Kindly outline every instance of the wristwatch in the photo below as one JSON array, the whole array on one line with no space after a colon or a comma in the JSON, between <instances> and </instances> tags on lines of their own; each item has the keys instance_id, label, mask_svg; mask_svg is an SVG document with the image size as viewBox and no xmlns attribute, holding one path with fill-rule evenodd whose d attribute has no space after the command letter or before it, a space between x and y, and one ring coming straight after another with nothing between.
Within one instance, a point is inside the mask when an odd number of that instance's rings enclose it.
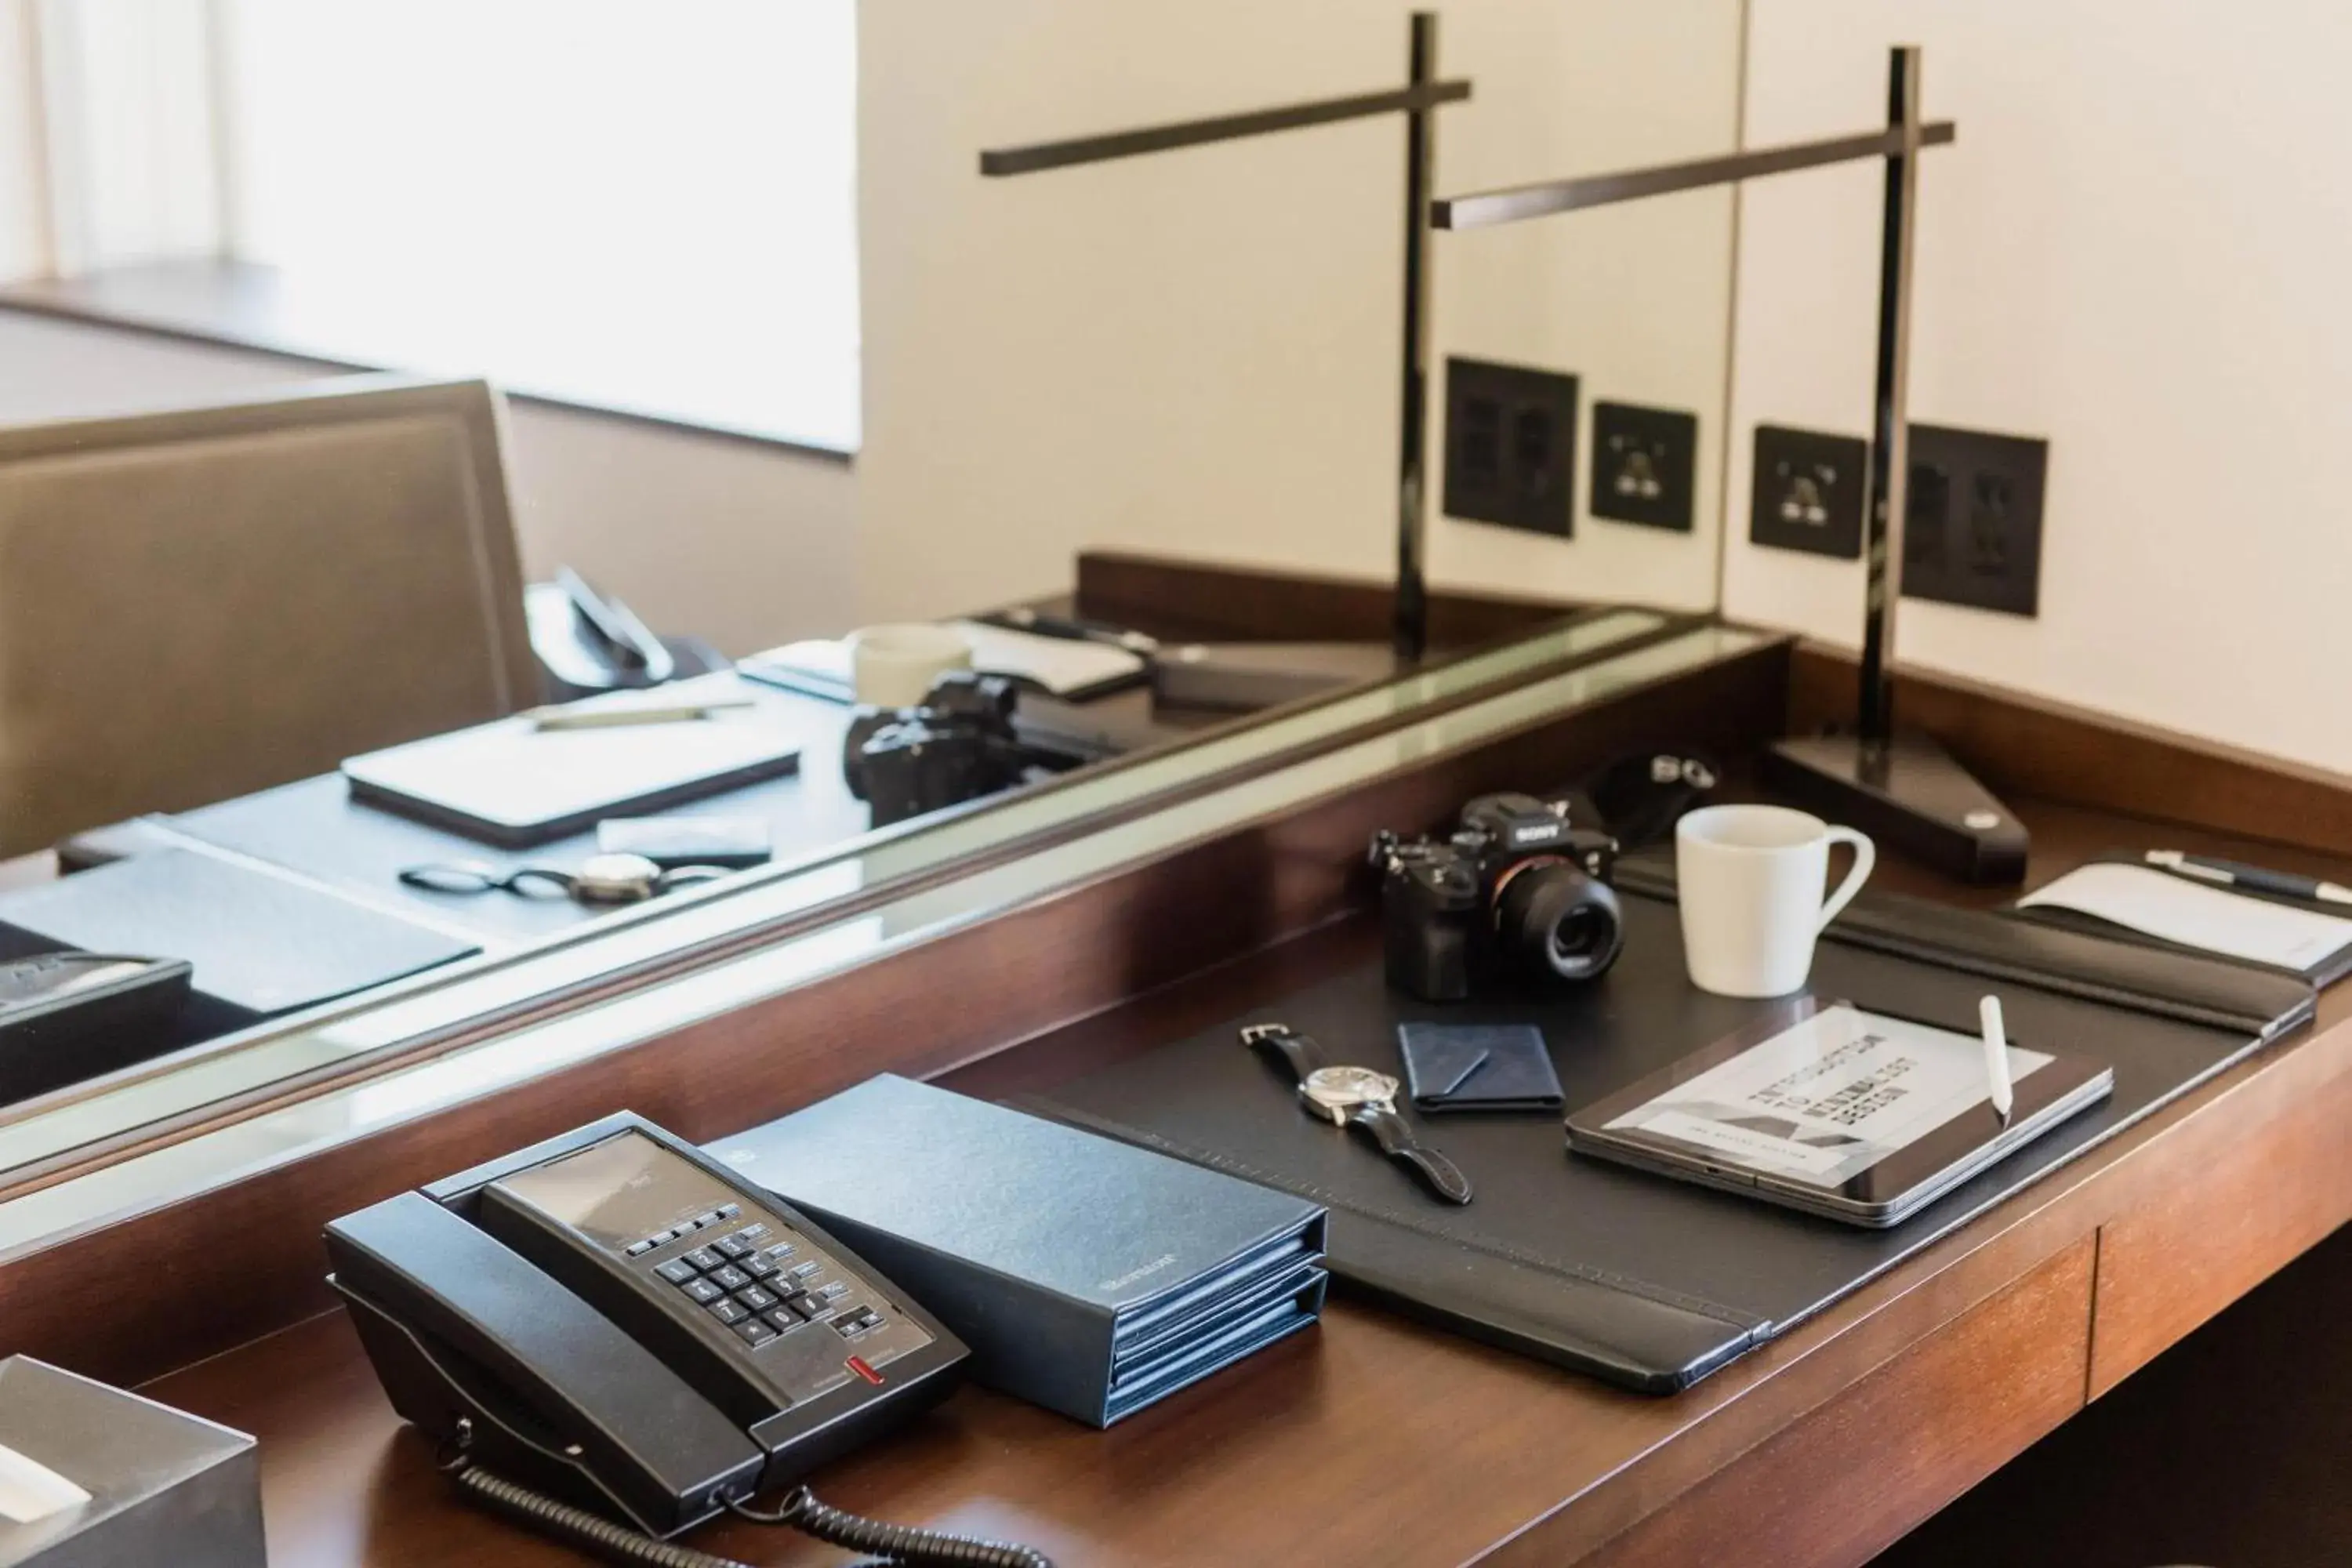
<instances>
[{"instance_id":1,"label":"wristwatch","mask_svg":"<svg viewBox=\"0 0 2352 1568\"><path fill-rule=\"evenodd\" d=\"M1241 1042L1286 1068L1297 1081L1300 1102L1307 1111L1341 1128L1355 1128L1371 1138L1384 1155L1404 1165L1433 1195L1452 1204L1467 1205L1474 1195L1469 1181L1444 1154L1420 1142L1394 1103L1402 1085L1396 1078L1363 1067L1323 1064L1316 1042L1277 1022L1244 1026L1240 1031Z\"/></svg>"},{"instance_id":2,"label":"wristwatch","mask_svg":"<svg viewBox=\"0 0 2352 1568\"><path fill-rule=\"evenodd\" d=\"M716 866L682 866L667 868L647 857L631 852L605 852L589 856L573 873L538 866L506 871L484 862L463 861L412 866L398 872L400 883L437 892L473 894L501 890L530 898L569 898L586 905L605 906L638 902L688 884L729 875L729 868Z\"/></svg>"}]
</instances>

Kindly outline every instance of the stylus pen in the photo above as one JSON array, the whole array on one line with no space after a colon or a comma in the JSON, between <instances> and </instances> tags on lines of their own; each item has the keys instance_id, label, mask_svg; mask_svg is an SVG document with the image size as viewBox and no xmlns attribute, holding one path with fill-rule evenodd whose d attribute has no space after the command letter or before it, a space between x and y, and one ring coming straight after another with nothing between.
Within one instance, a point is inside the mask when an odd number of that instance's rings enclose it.
<instances>
[{"instance_id":1,"label":"stylus pen","mask_svg":"<svg viewBox=\"0 0 2352 1568\"><path fill-rule=\"evenodd\" d=\"M749 696L665 704L632 704L600 707L553 706L531 710L528 715L541 731L657 724L706 719L722 711L751 708L754 703Z\"/></svg>"},{"instance_id":2,"label":"stylus pen","mask_svg":"<svg viewBox=\"0 0 2352 1568\"><path fill-rule=\"evenodd\" d=\"M2009 1123L2014 1101L2001 1006L1997 996L1987 994L1980 1001L1979 1011L1986 1068L1990 1089L1990 1102L2003 1127Z\"/></svg>"},{"instance_id":3,"label":"stylus pen","mask_svg":"<svg viewBox=\"0 0 2352 1568\"><path fill-rule=\"evenodd\" d=\"M2177 850L2150 850L2144 855L2147 863L2206 881L2315 902L2352 905L2352 889L2315 879L2223 859L2194 856Z\"/></svg>"}]
</instances>

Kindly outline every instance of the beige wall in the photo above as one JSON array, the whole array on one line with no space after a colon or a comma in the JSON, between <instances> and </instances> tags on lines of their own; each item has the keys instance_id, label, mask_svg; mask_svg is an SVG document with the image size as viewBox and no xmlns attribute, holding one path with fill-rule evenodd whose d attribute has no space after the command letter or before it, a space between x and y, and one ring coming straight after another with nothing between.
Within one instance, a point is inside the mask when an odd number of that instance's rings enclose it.
<instances>
[{"instance_id":1,"label":"beige wall","mask_svg":"<svg viewBox=\"0 0 2352 1568\"><path fill-rule=\"evenodd\" d=\"M508 458L525 569L536 577L566 563L627 600L656 630L705 634L736 655L798 637L835 633L855 626L855 480L848 466L769 448L543 407L512 409ZM0 310L0 424L257 395L318 375L316 368L295 362Z\"/></svg>"},{"instance_id":2,"label":"beige wall","mask_svg":"<svg viewBox=\"0 0 2352 1568\"><path fill-rule=\"evenodd\" d=\"M1958 144L1927 155L1921 200L1911 397L1916 419L2046 436L2052 442L2042 614L2032 621L1935 605L1906 604L1897 643L1903 658L2322 765L2352 769L2342 672L2352 664L2352 217L2341 166L2352 123L2342 67L2352 56L2352 8L2322 5L2079 4L1987 0L1753 0L1746 134L1756 146L1883 121L1886 45L1922 43L1927 112L1958 121ZM1742 212L1730 494L1748 495L1748 433L1759 420L1867 434L1877 173L1859 166L1758 184ZM1730 613L1850 644L1859 638L1859 567L1747 546L1742 523L1726 570Z\"/></svg>"},{"instance_id":3,"label":"beige wall","mask_svg":"<svg viewBox=\"0 0 2352 1568\"><path fill-rule=\"evenodd\" d=\"M45 266L42 207L33 150L37 138L30 14L32 0L0 0L0 279L28 275Z\"/></svg>"},{"instance_id":4,"label":"beige wall","mask_svg":"<svg viewBox=\"0 0 2352 1568\"><path fill-rule=\"evenodd\" d=\"M1360 0L1003 0L985 5L866 0L861 30L861 206L866 400L859 504L863 602L871 615L926 614L1062 585L1075 549L1096 544L1382 576L1393 551L1402 124L1387 119L1003 181L976 175L978 150L1379 88L1402 79L1406 5ZM1432 573L1440 583L1701 605L1712 603L1730 245L1729 200L1709 194L1495 233L1436 237L1435 349L1580 372L1584 395L1650 400L1702 413L1701 532L1693 538L1587 520L1572 543L1434 521ZM1476 79L1478 98L1439 116L1441 188L1477 188L1727 149L1736 134L1739 6L1735 0L1664 0L1637 7L1585 0L1460 0L1443 8L1442 66Z\"/></svg>"}]
</instances>

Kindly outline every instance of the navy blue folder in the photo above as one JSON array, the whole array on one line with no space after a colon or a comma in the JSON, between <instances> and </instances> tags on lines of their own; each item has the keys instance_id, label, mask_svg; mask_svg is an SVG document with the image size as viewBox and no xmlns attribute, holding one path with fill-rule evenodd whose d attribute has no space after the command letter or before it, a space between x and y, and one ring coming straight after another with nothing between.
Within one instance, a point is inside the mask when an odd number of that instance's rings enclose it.
<instances>
[{"instance_id":1,"label":"navy blue folder","mask_svg":"<svg viewBox=\"0 0 2352 1568\"><path fill-rule=\"evenodd\" d=\"M1324 1300L1323 1211L1318 1205L1091 1133L903 1079L885 1075L797 1113L710 1144L707 1152L807 1213L913 1296L972 1348L974 1379L1097 1426L1107 1426L1314 1322Z\"/></svg>"}]
</instances>

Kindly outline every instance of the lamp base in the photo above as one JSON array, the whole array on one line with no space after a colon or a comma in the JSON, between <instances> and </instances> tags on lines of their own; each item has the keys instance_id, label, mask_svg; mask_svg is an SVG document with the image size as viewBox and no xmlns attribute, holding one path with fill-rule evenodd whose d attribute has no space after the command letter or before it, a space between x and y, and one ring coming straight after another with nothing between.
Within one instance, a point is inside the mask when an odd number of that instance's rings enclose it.
<instances>
[{"instance_id":1,"label":"lamp base","mask_svg":"<svg viewBox=\"0 0 2352 1568\"><path fill-rule=\"evenodd\" d=\"M1874 745L1852 735L1812 737L1777 742L1766 752L1761 776L1768 786L1972 884L2018 884L2025 874L2030 836L2012 813L1930 737L1915 732L1899 732L1890 741Z\"/></svg>"}]
</instances>

